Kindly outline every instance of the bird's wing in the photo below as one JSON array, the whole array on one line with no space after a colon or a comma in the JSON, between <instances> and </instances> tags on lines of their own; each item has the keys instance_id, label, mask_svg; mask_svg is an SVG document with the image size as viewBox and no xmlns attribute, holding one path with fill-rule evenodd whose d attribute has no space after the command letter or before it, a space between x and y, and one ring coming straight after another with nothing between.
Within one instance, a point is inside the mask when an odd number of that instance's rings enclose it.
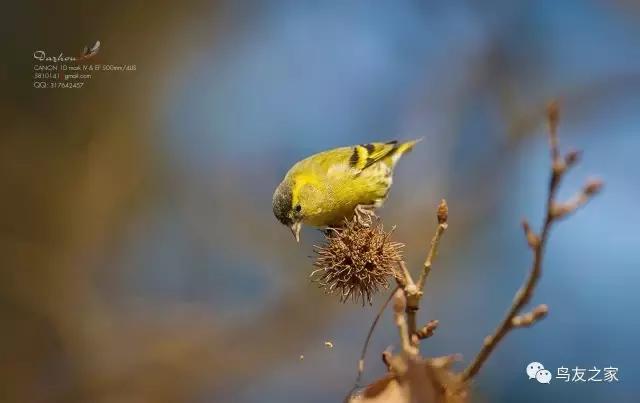
<instances>
[{"instance_id":1,"label":"bird's wing","mask_svg":"<svg viewBox=\"0 0 640 403\"><path fill-rule=\"evenodd\" d=\"M369 168L377 163L382 162L390 168L393 168L399 157L410 150L420 139L401 143L397 141L384 142L377 142L337 148L316 154L298 163L292 170L298 172L302 171L309 172L314 172L319 177L337 177L341 179L345 179L349 177L357 177Z\"/></svg>"},{"instance_id":2,"label":"bird's wing","mask_svg":"<svg viewBox=\"0 0 640 403\"><path fill-rule=\"evenodd\" d=\"M352 147L352 151L349 160L349 165L357 171L361 171L371 166L377 162L394 153L397 148L397 141L394 141L386 143L372 143L357 145Z\"/></svg>"},{"instance_id":3,"label":"bird's wing","mask_svg":"<svg viewBox=\"0 0 640 403\"><path fill-rule=\"evenodd\" d=\"M362 171L383 160L391 169L400 156L411 150L416 143L422 139L400 143L396 140L385 143L380 142L357 145L352 147L352 152L349 159L349 165L359 171Z\"/></svg>"}]
</instances>

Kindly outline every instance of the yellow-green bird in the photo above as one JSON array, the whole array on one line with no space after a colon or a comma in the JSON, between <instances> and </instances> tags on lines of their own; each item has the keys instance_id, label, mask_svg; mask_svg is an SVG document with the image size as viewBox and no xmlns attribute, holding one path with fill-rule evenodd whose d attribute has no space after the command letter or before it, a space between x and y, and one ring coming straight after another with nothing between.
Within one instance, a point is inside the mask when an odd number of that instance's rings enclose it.
<instances>
[{"instance_id":1,"label":"yellow-green bird","mask_svg":"<svg viewBox=\"0 0 640 403\"><path fill-rule=\"evenodd\" d=\"M273 194L273 213L279 221L290 228L295 238L299 243L299 234L303 223L317 227L339 226L345 218L350 218L358 211L370 211L381 206L385 200L391 187L394 167L402 155L411 150L420 139L401 143L397 141L371 143L337 148L312 155L296 163L287 173Z\"/></svg>"}]
</instances>

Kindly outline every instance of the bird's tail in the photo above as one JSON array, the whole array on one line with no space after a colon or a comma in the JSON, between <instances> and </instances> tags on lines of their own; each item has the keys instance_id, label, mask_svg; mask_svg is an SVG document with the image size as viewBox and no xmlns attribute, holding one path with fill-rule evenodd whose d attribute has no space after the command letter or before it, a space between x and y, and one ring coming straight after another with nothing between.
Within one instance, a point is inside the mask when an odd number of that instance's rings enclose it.
<instances>
[{"instance_id":1,"label":"bird's tail","mask_svg":"<svg viewBox=\"0 0 640 403\"><path fill-rule=\"evenodd\" d=\"M394 144L393 149L389 152L390 160L393 167L403 155L411 151L415 145L419 142L423 140L423 138L419 138L421 139L417 139L398 144Z\"/></svg>"},{"instance_id":2,"label":"bird's tail","mask_svg":"<svg viewBox=\"0 0 640 403\"><path fill-rule=\"evenodd\" d=\"M411 151L416 144L424 139L425 138L421 138L417 139L405 142L399 145L397 149L397 153L398 155L402 155Z\"/></svg>"}]
</instances>

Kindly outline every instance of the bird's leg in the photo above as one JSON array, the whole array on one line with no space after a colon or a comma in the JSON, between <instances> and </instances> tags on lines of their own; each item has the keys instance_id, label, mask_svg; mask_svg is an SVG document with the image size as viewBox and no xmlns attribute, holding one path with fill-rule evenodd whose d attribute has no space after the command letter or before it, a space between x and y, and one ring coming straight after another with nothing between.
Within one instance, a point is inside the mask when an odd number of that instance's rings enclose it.
<instances>
[{"instance_id":1,"label":"bird's leg","mask_svg":"<svg viewBox=\"0 0 640 403\"><path fill-rule=\"evenodd\" d=\"M373 219L376 215L374 209L377 207L373 204L369 205L360 205L356 206L355 211L354 211L357 218L358 222L364 226L369 227L372 223Z\"/></svg>"}]
</instances>

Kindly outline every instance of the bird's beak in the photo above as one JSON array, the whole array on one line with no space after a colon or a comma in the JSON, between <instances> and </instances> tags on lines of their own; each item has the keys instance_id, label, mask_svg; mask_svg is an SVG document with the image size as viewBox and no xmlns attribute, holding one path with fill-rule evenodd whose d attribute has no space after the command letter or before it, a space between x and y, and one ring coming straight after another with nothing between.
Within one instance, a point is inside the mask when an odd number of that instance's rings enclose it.
<instances>
[{"instance_id":1,"label":"bird's beak","mask_svg":"<svg viewBox=\"0 0 640 403\"><path fill-rule=\"evenodd\" d=\"M299 243L300 237L300 232L302 225L302 223L300 222L294 222L290 227L291 230L297 242Z\"/></svg>"}]
</instances>

